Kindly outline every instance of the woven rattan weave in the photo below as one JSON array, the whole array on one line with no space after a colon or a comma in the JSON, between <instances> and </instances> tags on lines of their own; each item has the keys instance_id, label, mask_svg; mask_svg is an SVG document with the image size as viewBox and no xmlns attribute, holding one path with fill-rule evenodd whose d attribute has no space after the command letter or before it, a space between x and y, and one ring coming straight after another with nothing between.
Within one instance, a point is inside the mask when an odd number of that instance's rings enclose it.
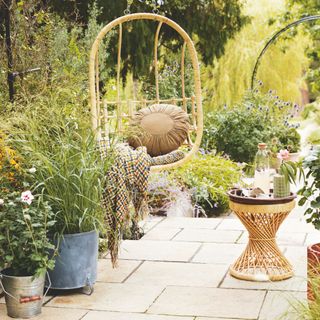
<instances>
[{"instance_id":1,"label":"woven rattan weave","mask_svg":"<svg viewBox=\"0 0 320 320\"><path fill-rule=\"evenodd\" d=\"M166 17L157 14L149 13L137 13L126 15L113 20L100 31L93 44L91 51L89 64L90 100L92 119L92 126L97 136L98 140L104 139L108 139L111 131L115 129L117 134L125 131L123 126L128 118L132 117L135 111L141 108L147 107L153 104L172 104L180 106L184 111L188 112L191 124L188 142L189 150L181 160L168 164L153 166L151 171L157 171L172 168L181 165L187 161L197 152L200 145L203 131L203 118L199 64L194 44L189 36L178 24ZM154 99L132 100L123 100L120 93L121 87L120 79L121 69L121 58L122 36L125 31L123 25L127 22L136 20L151 20L158 23L154 40L154 56L155 90L155 95ZM159 92L158 57L158 50L159 36L163 23L172 28L179 34L183 41L181 49L181 85L182 91L180 97L172 97L172 99L161 99L161 92ZM118 45L116 91L117 89L117 99L114 101L108 101L102 97L99 88L99 46L101 42L108 33L117 27L119 32ZM185 93L185 62L186 48L190 59L193 70L194 84L194 95L187 97ZM109 114L108 109L108 105L116 108L115 114ZM110 127L110 121L112 118L116 125ZM123 112L125 107L128 112Z\"/></svg>"},{"instance_id":2,"label":"woven rattan weave","mask_svg":"<svg viewBox=\"0 0 320 320\"><path fill-rule=\"evenodd\" d=\"M249 234L249 241L245 250L237 260L230 268L230 274L235 277L243 280L262 281L275 281L287 279L293 276L293 270L291 265L287 259L283 255L276 242L276 234L281 224L295 206L295 201L290 199L290 202L277 204L267 204L261 205L238 203L230 201L230 207L238 217L246 228Z\"/></svg>"}]
</instances>

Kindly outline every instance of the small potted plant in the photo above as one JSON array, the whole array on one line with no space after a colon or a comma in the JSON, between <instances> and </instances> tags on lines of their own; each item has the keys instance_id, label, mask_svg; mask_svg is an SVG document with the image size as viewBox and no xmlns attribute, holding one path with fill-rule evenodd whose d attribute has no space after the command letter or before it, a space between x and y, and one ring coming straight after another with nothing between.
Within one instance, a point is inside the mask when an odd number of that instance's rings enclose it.
<instances>
[{"instance_id":1,"label":"small potted plant","mask_svg":"<svg viewBox=\"0 0 320 320\"><path fill-rule=\"evenodd\" d=\"M320 230L320 160L320 147L317 147L310 152L310 153L303 161L303 167L307 170L305 183L303 187L299 191L301 198L298 205L302 206L308 203L309 205L305 211L306 220L308 223L312 223L317 230ZM320 272L320 243L316 243L308 247L308 298L312 300L313 299L313 295L310 284L313 277L319 278Z\"/></svg>"},{"instance_id":2,"label":"small potted plant","mask_svg":"<svg viewBox=\"0 0 320 320\"><path fill-rule=\"evenodd\" d=\"M54 225L53 213L48 203L44 201L41 195L33 195L29 188L32 186L30 182L30 174L36 170L32 168L28 174L23 172L14 159L1 160L0 173L1 180L0 195L0 271L0 286L5 294L5 299L7 308L7 312L10 317L21 318L28 318L40 314L44 296L43 297L46 270L54 268L54 262L50 256L50 251L54 250L53 244L48 240L48 229ZM12 166L16 167L12 171Z\"/></svg>"},{"instance_id":3,"label":"small potted plant","mask_svg":"<svg viewBox=\"0 0 320 320\"><path fill-rule=\"evenodd\" d=\"M303 170L301 168L301 163L297 162L290 161L290 154L288 150L280 150L277 157L280 161L280 165L277 170L277 174L274 175L273 180L273 194L275 198L286 197L290 195L290 183L295 183L298 173L300 174L300 179L303 174Z\"/></svg>"}]
</instances>

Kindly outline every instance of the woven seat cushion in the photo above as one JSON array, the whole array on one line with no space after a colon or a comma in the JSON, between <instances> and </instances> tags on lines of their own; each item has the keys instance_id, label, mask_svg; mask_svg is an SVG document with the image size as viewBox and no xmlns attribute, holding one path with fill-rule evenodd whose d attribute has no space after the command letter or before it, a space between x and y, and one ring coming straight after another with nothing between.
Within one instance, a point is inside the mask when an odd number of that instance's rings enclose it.
<instances>
[{"instance_id":1,"label":"woven seat cushion","mask_svg":"<svg viewBox=\"0 0 320 320\"><path fill-rule=\"evenodd\" d=\"M149 155L154 156L164 155L178 149L183 143L187 137L190 125L188 115L179 107L173 105L163 104L156 104L140 110L136 112L131 122L131 129L134 133L128 140L130 145L135 148L139 146L145 146Z\"/></svg>"}]
</instances>

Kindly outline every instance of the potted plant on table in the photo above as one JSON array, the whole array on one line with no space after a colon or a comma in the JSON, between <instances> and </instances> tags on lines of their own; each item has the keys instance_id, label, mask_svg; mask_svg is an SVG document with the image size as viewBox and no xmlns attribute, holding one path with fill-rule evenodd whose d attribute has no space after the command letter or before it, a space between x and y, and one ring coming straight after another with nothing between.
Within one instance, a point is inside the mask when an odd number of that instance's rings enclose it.
<instances>
[{"instance_id":1,"label":"potted plant on table","mask_svg":"<svg viewBox=\"0 0 320 320\"><path fill-rule=\"evenodd\" d=\"M290 161L290 154L288 150L280 150L277 157L280 161L279 167L277 170L277 174L274 175L273 180L273 194L275 198L279 198L286 197L290 195L290 183L295 184L297 177L299 173L299 181L303 176L303 171L301 167L301 162L296 162Z\"/></svg>"},{"instance_id":2,"label":"potted plant on table","mask_svg":"<svg viewBox=\"0 0 320 320\"><path fill-rule=\"evenodd\" d=\"M0 192L0 271L0 286L5 294L5 298L8 316L12 317L29 318L41 313L46 271L54 267L54 260L50 258L50 251L54 250L54 245L49 241L48 236L49 229L55 224L51 208L41 195L34 195L27 189L32 187L30 180L30 175L23 172L14 159L6 159L1 161L0 170L1 183ZM12 164L16 167L12 173ZM33 168L30 172L34 172Z\"/></svg>"},{"instance_id":3,"label":"potted plant on table","mask_svg":"<svg viewBox=\"0 0 320 320\"><path fill-rule=\"evenodd\" d=\"M301 198L298 205L302 206L308 203L309 205L304 214L307 216L306 220L308 223L312 223L317 230L320 230L320 159L320 147L316 147L303 161L303 167L307 170L305 183L303 187L299 191ZM320 243L312 245L308 247L308 298L313 301L313 291L310 284L313 277L319 279L320 273Z\"/></svg>"}]
</instances>

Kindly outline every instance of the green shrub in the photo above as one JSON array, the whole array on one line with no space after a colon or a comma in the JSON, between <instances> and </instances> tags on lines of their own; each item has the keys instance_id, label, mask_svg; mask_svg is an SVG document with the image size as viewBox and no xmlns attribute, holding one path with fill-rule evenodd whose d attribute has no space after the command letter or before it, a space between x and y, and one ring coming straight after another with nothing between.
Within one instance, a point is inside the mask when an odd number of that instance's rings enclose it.
<instances>
[{"instance_id":1,"label":"green shrub","mask_svg":"<svg viewBox=\"0 0 320 320\"><path fill-rule=\"evenodd\" d=\"M202 144L203 148L210 151L214 150L219 153L227 154L232 160L240 162L252 163L256 153L258 143L263 142L270 144L273 138L277 137L276 150L273 152L277 152L281 149L290 148L290 152L297 152L300 148L300 136L296 129L298 125L289 123L290 119L297 115L300 107L295 104L281 100L271 91L265 95L256 90L250 91L246 94L241 103L230 108L226 107L214 113L209 113L206 118L203 141Z\"/></svg>"},{"instance_id":2,"label":"green shrub","mask_svg":"<svg viewBox=\"0 0 320 320\"><path fill-rule=\"evenodd\" d=\"M223 152L228 155L232 159L239 162L251 163L254 159L257 149L258 142L264 142L269 139L269 125L266 127L260 119L259 115L256 115L245 109L236 109L214 114L208 114L204 132L203 147L208 150L215 150L219 153Z\"/></svg>"},{"instance_id":3,"label":"green shrub","mask_svg":"<svg viewBox=\"0 0 320 320\"><path fill-rule=\"evenodd\" d=\"M300 151L301 145L301 137L300 135L295 128L278 125L273 128L273 134L271 134L271 139L275 137L276 153L280 150L286 149L292 153L294 153Z\"/></svg>"},{"instance_id":4,"label":"green shrub","mask_svg":"<svg viewBox=\"0 0 320 320\"><path fill-rule=\"evenodd\" d=\"M170 174L171 178L175 179L183 186L191 190L193 201L204 209L207 215L217 214L225 211L228 207L228 197L226 193L229 189L239 182L241 175L241 167L231 161L220 156L216 156L209 154L203 155L199 155L181 167L176 169Z\"/></svg>"}]
</instances>

